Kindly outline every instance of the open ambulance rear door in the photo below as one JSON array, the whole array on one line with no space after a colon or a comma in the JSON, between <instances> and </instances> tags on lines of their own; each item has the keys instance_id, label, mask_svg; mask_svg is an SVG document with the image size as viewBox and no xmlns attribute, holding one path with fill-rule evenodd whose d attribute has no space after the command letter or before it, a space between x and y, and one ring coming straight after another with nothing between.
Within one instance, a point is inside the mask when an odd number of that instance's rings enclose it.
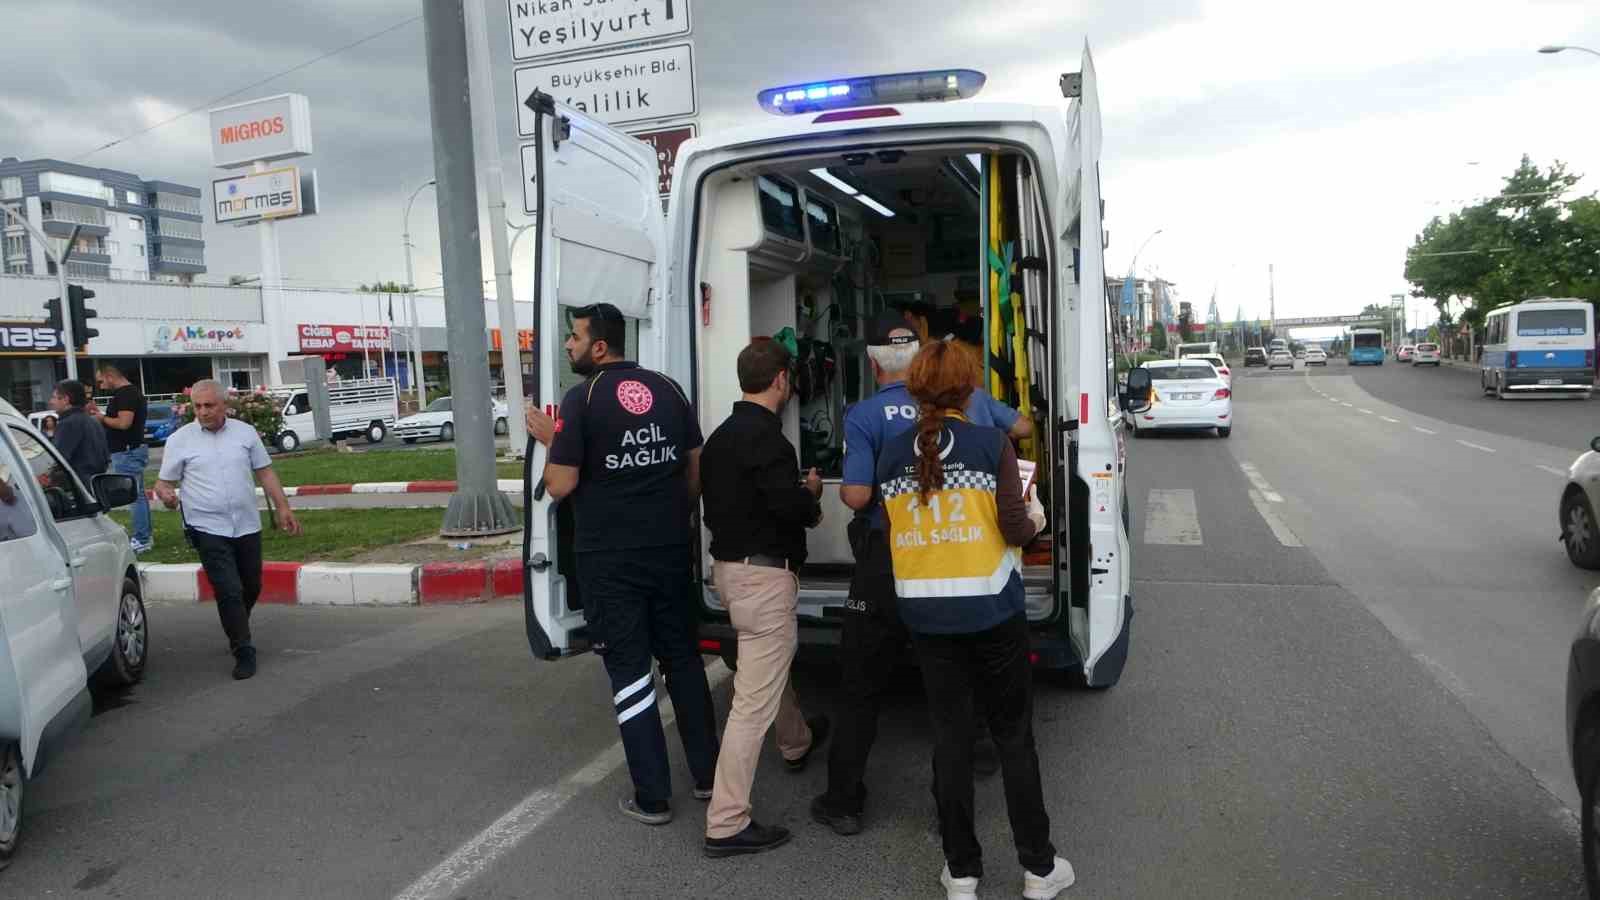
<instances>
[{"instance_id":1,"label":"open ambulance rear door","mask_svg":"<svg viewBox=\"0 0 1600 900\"><path fill-rule=\"evenodd\" d=\"M665 223L658 193L659 163L651 146L536 91L526 104L534 111L535 143L522 151L533 156L536 227L534 290L534 371L530 400L541 409L560 402L560 374L569 364L562 347L568 331L565 308L609 301L627 317L642 320L663 308L666 264ZM539 483L548 451L532 443L525 462L524 602L527 636L534 656L549 660L587 648L581 602L558 562L571 549L561 546L556 507Z\"/></svg>"},{"instance_id":2,"label":"open ambulance rear door","mask_svg":"<svg viewBox=\"0 0 1600 900\"><path fill-rule=\"evenodd\" d=\"M1069 509L1074 549L1082 546L1086 526L1088 547L1074 551L1073 604L1068 607L1071 635L1081 657L1086 684L1107 687L1119 680L1127 655L1131 609L1131 549L1124 515L1125 451L1116 389L1105 284L1099 163L1102 137L1096 73L1087 43L1083 52L1077 97L1067 110L1068 151L1061 157L1061 194L1056 215L1064 230L1060 233L1061 274L1070 302L1057 305L1056 331L1068 357L1059 368L1059 396L1077 399L1078 430L1063 435L1059 457L1066 467L1055 509Z\"/></svg>"}]
</instances>

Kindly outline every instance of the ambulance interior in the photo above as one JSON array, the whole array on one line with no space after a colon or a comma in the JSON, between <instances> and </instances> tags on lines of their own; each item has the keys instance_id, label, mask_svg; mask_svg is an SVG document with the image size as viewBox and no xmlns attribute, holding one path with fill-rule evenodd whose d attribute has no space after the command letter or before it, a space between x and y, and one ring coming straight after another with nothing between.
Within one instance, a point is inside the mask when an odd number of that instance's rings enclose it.
<instances>
[{"instance_id":1,"label":"ambulance interior","mask_svg":"<svg viewBox=\"0 0 1600 900\"><path fill-rule=\"evenodd\" d=\"M708 434L724 420L741 394L735 376L737 355L754 336L781 340L797 352L796 397L784 414L786 434L799 452L801 472L816 467L824 479L822 524L808 533L808 561L802 573L801 615L842 602L853 561L845 529L854 513L839 499L846 408L877 391L864 340L867 325L884 310L910 311L907 320L926 342L958 333L988 345L993 369L1005 371L1004 378L986 374L986 390L1033 421L1033 438L1019 443L1019 458L1038 462L1039 497L1049 507L1049 403L1051 369L1047 348L1050 270L1039 192L1027 160L1003 147L950 146L883 149L796 160L754 162L718 170L704 182L697 210L696 256L698 389L703 431ZM1052 610L1051 541L1046 534L1025 550L1030 615L1038 619ZM988 296L1010 296L1003 310L983 309ZM703 573L710 579L708 532L702 547ZM986 240L1002 264L991 268Z\"/></svg>"}]
</instances>

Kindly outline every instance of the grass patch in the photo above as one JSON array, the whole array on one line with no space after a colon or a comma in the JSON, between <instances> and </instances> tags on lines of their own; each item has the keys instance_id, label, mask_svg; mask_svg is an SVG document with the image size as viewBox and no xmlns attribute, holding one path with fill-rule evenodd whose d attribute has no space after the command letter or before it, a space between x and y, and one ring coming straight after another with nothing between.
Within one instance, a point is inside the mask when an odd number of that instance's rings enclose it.
<instances>
[{"instance_id":1,"label":"grass patch","mask_svg":"<svg viewBox=\"0 0 1600 900\"><path fill-rule=\"evenodd\" d=\"M273 456L273 466L285 486L374 482L431 481L454 481L456 474L456 458L454 449L418 449L414 450L346 453L329 450L321 450ZM521 479L523 472L521 462L500 462L496 464L497 478ZM146 485L153 485L157 473L153 467L147 472Z\"/></svg>"},{"instance_id":2,"label":"grass patch","mask_svg":"<svg viewBox=\"0 0 1600 900\"><path fill-rule=\"evenodd\" d=\"M303 529L301 537L291 537L269 526L263 513L263 555L265 560L306 562L347 560L371 549L402 543L435 534L443 521L445 509L323 509L295 510ZM155 549L138 557L142 563L197 563L198 558L183 536L180 518L176 513L154 508L152 514ZM111 513L112 518L125 528L129 526L130 514L123 509Z\"/></svg>"}]
</instances>

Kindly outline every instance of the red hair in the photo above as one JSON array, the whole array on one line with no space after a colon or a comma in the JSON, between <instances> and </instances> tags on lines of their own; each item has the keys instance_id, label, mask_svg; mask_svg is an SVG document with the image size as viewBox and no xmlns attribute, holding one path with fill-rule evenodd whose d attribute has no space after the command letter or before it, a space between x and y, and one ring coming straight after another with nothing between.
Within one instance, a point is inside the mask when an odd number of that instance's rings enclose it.
<instances>
[{"instance_id":1,"label":"red hair","mask_svg":"<svg viewBox=\"0 0 1600 900\"><path fill-rule=\"evenodd\" d=\"M933 491L942 489L944 483L943 466L939 451L939 440L947 410L964 411L981 373L972 355L945 341L937 341L924 346L913 360L907 375L906 387L919 404L916 444L918 450L917 475L920 498L925 502Z\"/></svg>"}]
</instances>

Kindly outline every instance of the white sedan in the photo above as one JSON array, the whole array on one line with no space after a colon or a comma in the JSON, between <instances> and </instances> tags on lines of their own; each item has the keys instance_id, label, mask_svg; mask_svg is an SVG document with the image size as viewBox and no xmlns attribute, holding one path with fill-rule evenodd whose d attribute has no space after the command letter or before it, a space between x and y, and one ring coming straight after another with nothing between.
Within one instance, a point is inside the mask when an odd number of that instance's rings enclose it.
<instances>
[{"instance_id":1,"label":"white sedan","mask_svg":"<svg viewBox=\"0 0 1600 900\"><path fill-rule=\"evenodd\" d=\"M1184 357L1188 359L1198 359L1211 363L1216 370L1224 385L1231 390L1232 377L1230 368L1222 356L1209 354Z\"/></svg>"},{"instance_id":2,"label":"white sedan","mask_svg":"<svg viewBox=\"0 0 1600 900\"><path fill-rule=\"evenodd\" d=\"M1327 366L1327 356L1325 351L1319 347L1313 347L1306 350L1304 360L1306 366L1316 365Z\"/></svg>"},{"instance_id":3,"label":"white sedan","mask_svg":"<svg viewBox=\"0 0 1600 900\"><path fill-rule=\"evenodd\" d=\"M1193 358L1147 362L1141 367L1150 371L1152 386L1151 402L1148 409L1131 414L1135 436L1140 437L1157 430L1183 430L1194 431L1215 429L1219 437L1226 438L1231 434L1232 424L1231 391L1211 363Z\"/></svg>"},{"instance_id":4,"label":"white sedan","mask_svg":"<svg viewBox=\"0 0 1600 900\"><path fill-rule=\"evenodd\" d=\"M446 396L435 399L421 412L403 418L397 422L394 432L406 443L411 444L421 439L431 439L446 442L453 441L455 434L453 419L452 397ZM494 434L501 435L508 433L508 406L502 400L492 400L492 413L494 420Z\"/></svg>"}]
</instances>

